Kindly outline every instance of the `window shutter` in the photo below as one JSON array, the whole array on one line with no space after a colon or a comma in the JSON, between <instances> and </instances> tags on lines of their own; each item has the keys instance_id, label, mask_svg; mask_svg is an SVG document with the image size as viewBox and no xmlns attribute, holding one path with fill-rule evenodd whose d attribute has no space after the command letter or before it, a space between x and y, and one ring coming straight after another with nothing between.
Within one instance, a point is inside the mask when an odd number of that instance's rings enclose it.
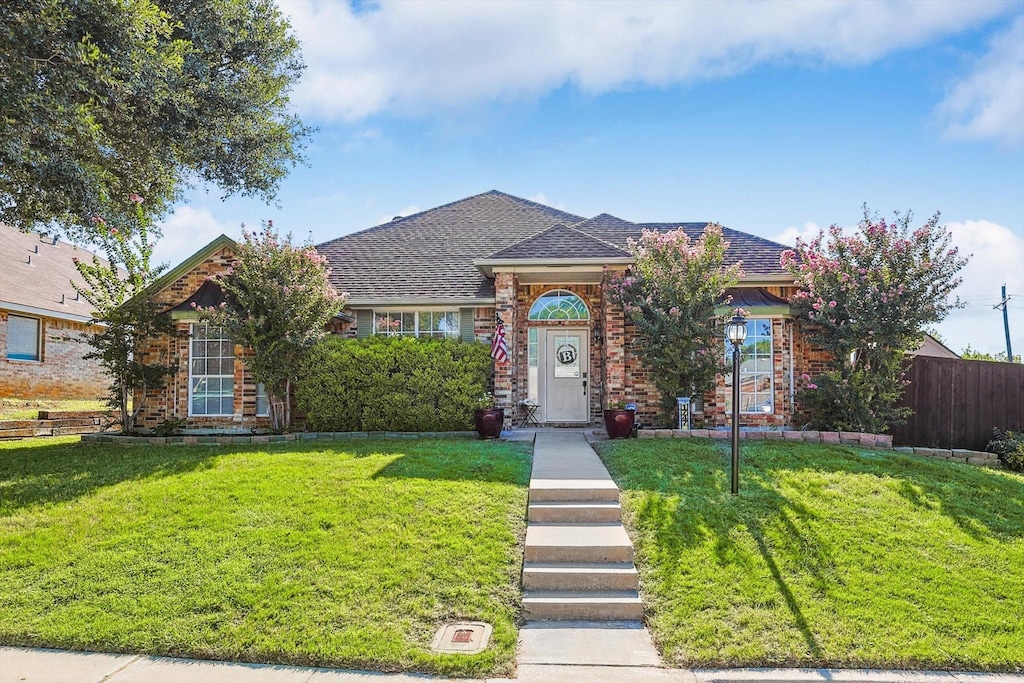
<instances>
[{"instance_id":1,"label":"window shutter","mask_svg":"<svg viewBox=\"0 0 1024 683\"><path fill-rule=\"evenodd\" d=\"M9 314L8 321L7 346L7 358L22 360L40 360L39 347L40 321L35 318L28 318Z\"/></svg>"},{"instance_id":2,"label":"window shutter","mask_svg":"<svg viewBox=\"0 0 1024 683\"><path fill-rule=\"evenodd\" d=\"M372 324L373 322L373 310L355 310L356 320L357 338L363 338L371 336L373 332Z\"/></svg>"},{"instance_id":3,"label":"window shutter","mask_svg":"<svg viewBox=\"0 0 1024 683\"><path fill-rule=\"evenodd\" d=\"M474 308L459 308L459 314L460 336L463 341L467 342L471 342L475 341L474 326L475 328L474 312Z\"/></svg>"}]
</instances>

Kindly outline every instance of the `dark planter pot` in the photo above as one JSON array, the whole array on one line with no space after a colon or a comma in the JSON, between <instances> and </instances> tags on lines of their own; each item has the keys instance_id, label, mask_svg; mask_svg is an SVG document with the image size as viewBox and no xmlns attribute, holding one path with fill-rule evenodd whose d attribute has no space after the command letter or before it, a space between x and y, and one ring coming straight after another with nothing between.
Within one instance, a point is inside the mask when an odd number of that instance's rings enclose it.
<instances>
[{"instance_id":1,"label":"dark planter pot","mask_svg":"<svg viewBox=\"0 0 1024 683\"><path fill-rule=\"evenodd\" d=\"M634 411L630 410L609 409L603 411L603 419L609 439L623 438L627 438L631 436L633 429L635 417Z\"/></svg>"},{"instance_id":2,"label":"dark planter pot","mask_svg":"<svg viewBox=\"0 0 1024 683\"><path fill-rule=\"evenodd\" d=\"M494 439L499 438L502 430L504 419L504 410L500 408L492 408L488 409L476 409L474 412L474 420L476 430L482 439Z\"/></svg>"}]
</instances>

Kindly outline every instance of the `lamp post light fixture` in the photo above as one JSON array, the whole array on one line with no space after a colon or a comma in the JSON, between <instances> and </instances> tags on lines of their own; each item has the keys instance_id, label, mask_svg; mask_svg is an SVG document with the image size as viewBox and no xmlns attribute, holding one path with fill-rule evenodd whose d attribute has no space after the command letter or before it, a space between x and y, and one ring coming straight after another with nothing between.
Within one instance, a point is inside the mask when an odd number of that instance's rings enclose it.
<instances>
[{"instance_id":1,"label":"lamp post light fixture","mask_svg":"<svg viewBox=\"0 0 1024 683\"><path fill-rule=\"evenodd\" d=\"M732 447L731 470L731 495L737 495L739 490L739 414L740 392L739 372L740 362L740 347L745 340L747 333L746 318L742 314L741 309L737 309L732 319L727 323L726 328L727 337L733 346L732 395Z\"/></svg>"}]
</instances>

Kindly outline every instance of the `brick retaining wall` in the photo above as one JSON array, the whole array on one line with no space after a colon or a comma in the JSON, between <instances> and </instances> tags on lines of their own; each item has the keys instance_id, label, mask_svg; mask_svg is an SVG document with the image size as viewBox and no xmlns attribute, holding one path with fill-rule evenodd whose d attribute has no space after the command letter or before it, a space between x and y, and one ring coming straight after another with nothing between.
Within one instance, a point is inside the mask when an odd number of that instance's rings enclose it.
<instances>
[{"instance_id":1,"label":"brick retaining wall","mask_svg":"<svg viewBox=\"0 0 1024 683\"><path fill-rule=\"evenodd\" d=\"M916 447L901 447L893 448L893 437L889 435L847 432L780 430L740 430L740 438L746 440L774 440L868 447L968 464L992 467L1003 467L995 453L959 449L943 449ZM638 431L638 438L700 438L731 439L731 430L700 430L642 429Z\"/></svg>"}]
</instances>

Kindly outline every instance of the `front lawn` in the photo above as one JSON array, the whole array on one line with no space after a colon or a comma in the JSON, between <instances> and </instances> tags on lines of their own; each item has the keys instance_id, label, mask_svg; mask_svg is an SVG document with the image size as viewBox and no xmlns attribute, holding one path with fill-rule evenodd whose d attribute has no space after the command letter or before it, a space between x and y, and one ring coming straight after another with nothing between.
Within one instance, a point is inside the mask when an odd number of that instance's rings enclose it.
<instances>
[{"instance_id":1,"label":"front lawn","mask_svg":"<svg viewBox=\"0 0 1024 683\"><path fill-rule=\"evenodd\" d=\"M0 644L162 654L216 659L435 672L451 675L506 674L513 669L520 606L519 575L531 450L528 445L452 440L293 443L256 446L122 447L77 444L77 437L0 443ZM480 620L494 624L491 646L480 655L433 655L428 649L437 626L457 619Z\"/></svg>"},{"instance_id":2,"label":"front lawn","mask_svg":"<svg viewBox=\"0 0 1024 683\"><path fill-rule=\"evenodd\" d=\"M626 522L635 541L649 624L667 663L674 666L801 666L1021 670L1024 662L1024 476L881 451L768 441L742 443L741 495L729 496L729 445L705 439L603 442L597 449L622 490Z\"/></svg>"}]
</instances>

